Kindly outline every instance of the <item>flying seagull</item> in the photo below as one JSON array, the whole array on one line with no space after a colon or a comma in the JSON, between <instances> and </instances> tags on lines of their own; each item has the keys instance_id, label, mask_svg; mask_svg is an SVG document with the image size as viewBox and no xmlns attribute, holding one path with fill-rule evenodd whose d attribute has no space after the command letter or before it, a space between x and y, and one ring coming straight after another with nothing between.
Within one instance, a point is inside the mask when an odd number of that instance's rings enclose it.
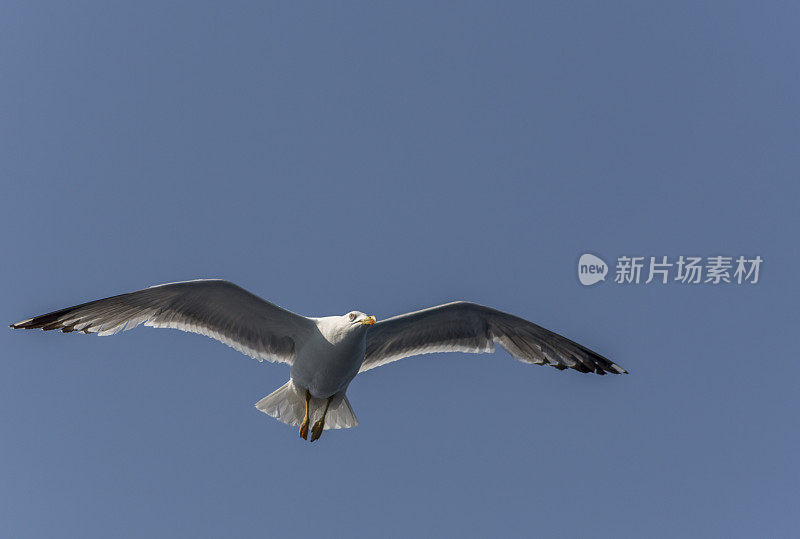
<instances>
[{"instance_id":1,"label":"flying seagull","mask_svg":"<svg viewBox=\"0 0 800 539\"><path fill-rule=\"evenodd\" d=\"M311 442L317 440L324 430L356 427L358 422L346 395L347 387L357 374L410 356L441 352L489 353L496 342L513 357L526 363L552 366L560 370L570 368L586 373L627 373L624 369L606 358L566 338L516 316L470 302L459 301L393 317L376 323L376 318L355 310L341 316L305 317L281 308L226 280L203 279L160 285L63 309L12 324L11 328L74 331L110 335L142 325L174 329L206 335L258 360L279 361L291 366L290 378L287 383L255 404L257 409L289 425L300 425L299 435L306 440L311 423Z\"/></svg>"}]
</instances>

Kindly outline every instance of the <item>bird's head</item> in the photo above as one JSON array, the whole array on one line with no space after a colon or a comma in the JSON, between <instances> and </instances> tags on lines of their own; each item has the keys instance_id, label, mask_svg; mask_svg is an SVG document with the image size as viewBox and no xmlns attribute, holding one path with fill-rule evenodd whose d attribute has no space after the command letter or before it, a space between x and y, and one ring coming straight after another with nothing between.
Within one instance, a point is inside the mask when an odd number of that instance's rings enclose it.
<instances>
[{"instance_id":1,"label":"bird's head","mask_svg":"<svg viewBox=\"0 0 800 539\"><path fill-rule=\"evenodd\" d=\"M352 311L342 316L342 317L346 323L351 325L354 327L368 326L372 325L376 323L376 317L368 315L359 311Z\"/></svg>"}]
</instances>

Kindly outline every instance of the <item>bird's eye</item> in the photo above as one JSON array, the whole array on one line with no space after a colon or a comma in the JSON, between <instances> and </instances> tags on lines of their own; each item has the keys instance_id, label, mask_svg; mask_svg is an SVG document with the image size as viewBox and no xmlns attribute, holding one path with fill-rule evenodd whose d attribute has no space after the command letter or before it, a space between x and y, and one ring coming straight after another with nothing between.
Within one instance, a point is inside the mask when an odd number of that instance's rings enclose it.
<instances>
[{"instance_id":1,"label":"bird's eye","mask_svg":"<svg viewBox=\"0 0 800 539\"><path fill-rule=\"evenodd\" d=\"M350 313L349 316L349 320L352 321L355 319L356 315L355 313Z\"/></svg>"}]
</instances>

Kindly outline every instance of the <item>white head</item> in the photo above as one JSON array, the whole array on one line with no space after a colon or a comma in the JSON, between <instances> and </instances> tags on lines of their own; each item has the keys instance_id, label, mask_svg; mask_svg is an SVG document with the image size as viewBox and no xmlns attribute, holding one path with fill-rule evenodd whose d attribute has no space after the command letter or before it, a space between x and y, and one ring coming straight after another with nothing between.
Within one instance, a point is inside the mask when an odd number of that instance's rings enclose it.
<instances>
[{"instance_id":1,"label":"white head","mask_svg":"<svg viewBox=\"0 0 800 539\"><path fill-rule=\"evenodd\" d=\"M324 317L315 319L318 327L321 332L329 342L336 343L351 338L364 338L368 327L374 324L376 320L374 316L369 316L359 311L352 311L344 315Z\"/></svg>"},{"instance_id":2,"label":"white head","mask_svg":"<svg viewBox=\"0 0 800 539\"><path fill-rule=\"evenodd\" d=\"M359 311L352 311L344 315L323 317L314 319L319 329L328 341L334 343L353 337L365 337L367 328L376 322L375 316L369 316Z\"/></svg>"},{"instance_id":3,"label":"white head","mask_svg":"<svg viewBox=\"0 0 800 539\"><path fill-rule=\"evenodd\" d=\"M367 315L365 313L358 311L351 311L341 317L345 323L355 327L364 326L368 326L372 325L376 323L376 317Z\"/></svg>"}]
</instances>

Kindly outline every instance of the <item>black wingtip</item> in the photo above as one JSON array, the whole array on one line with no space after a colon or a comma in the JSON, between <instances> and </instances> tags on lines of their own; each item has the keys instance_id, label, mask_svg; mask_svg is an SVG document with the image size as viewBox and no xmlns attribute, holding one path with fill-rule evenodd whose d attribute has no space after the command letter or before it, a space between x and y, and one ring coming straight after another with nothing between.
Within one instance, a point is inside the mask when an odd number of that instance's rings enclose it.
<instances>
[{"instance_id":1,"label":"black wingtip","mask_svg":"<svg viewBox=\"0 0 800 539\"><path fill-rule=\"evenodd\" d=\"M41 329L46 330L57 329L61 327L61 323L57 321L59 317L65 310L55 312L35 317L12 324L9 326L14 329Z\"/></svg>"},{"instance_id":2,"label":"black wingtip","mask_svg":"<svg viewBox=\"0 0 800 539\"><path fill-rule=\"evenodd\" d=\"M629 372L625 369L614 363L612 363L612 368L617 372L613 372L616 374L629 374Z\"/></svg>"}]
</instances>

